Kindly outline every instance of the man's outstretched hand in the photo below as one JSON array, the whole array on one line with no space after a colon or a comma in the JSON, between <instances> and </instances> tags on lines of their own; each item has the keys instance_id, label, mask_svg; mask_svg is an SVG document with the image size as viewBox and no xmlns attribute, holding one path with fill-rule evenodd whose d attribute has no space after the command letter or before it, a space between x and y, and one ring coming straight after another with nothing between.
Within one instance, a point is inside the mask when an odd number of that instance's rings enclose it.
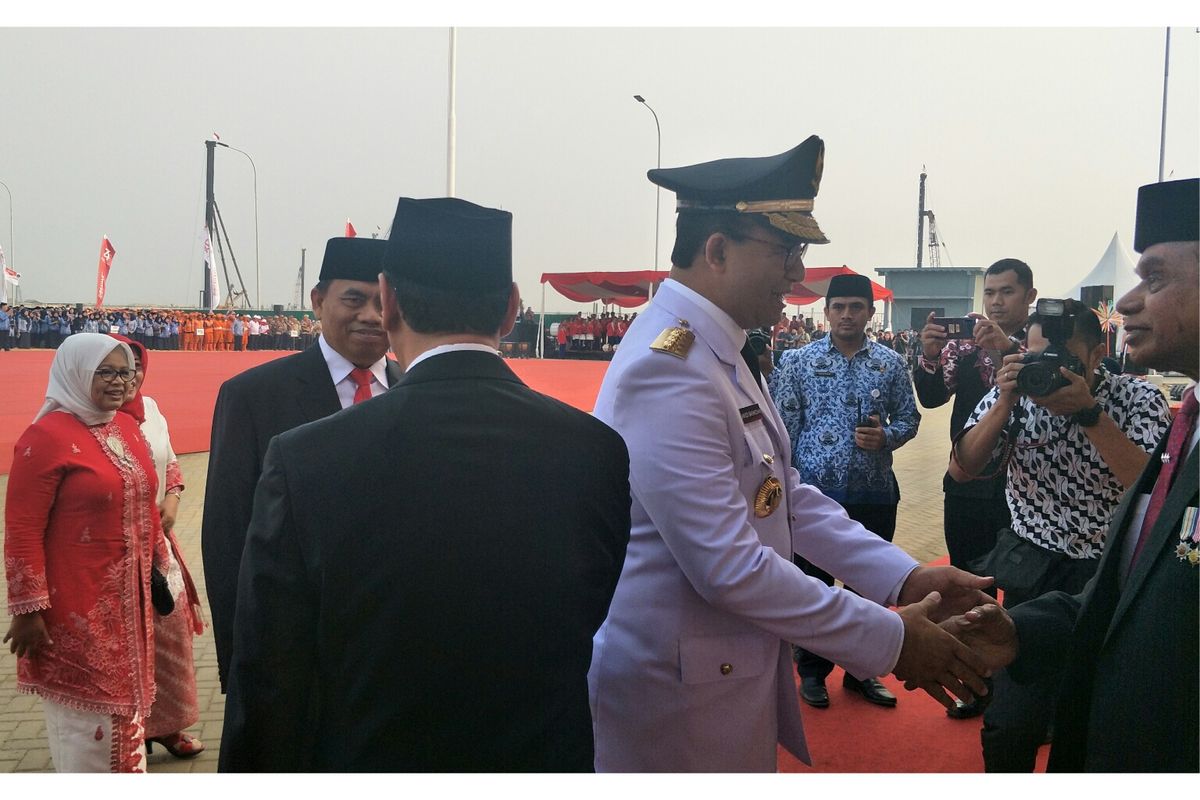
<instances>
[{"instance_id":1,"label":"man's outstretched hand","mask_svg":"<svg viewBox=\"0 0 1200 800\"><path fill-rule=\"evenodd\" d=\"M994 578L977 576L954 567L919 567L911 572L901 589L897 605L904 606L921 601L932 592L938 592L942 599L931 615L933 622L940 622L948 618L985 604L992 603L994 599L981 591L993 585Z\"/></svg>"},{"instance_id":2,"label":"man's outstretched hand","mask_svg":"<svg viewBox=\"0 0 1200 800\"><path fill-rule=\"evenodd\" d=\"M979 656L990 670L996 670L1008 665L1016 658L1018 651L1018 637L1012 619L1004 609L994 603L987 603L940 623L942 628L952 634Z\"/></svg>"},{"instance_id":3,"label":"man's outstretched hand","mask_svg":"<svg viewBox=\"0 0 1200 800\"><path fill-rule=\"evenodd\" d=\"M968 703L974 696L988 694L984 678L990 675L985 659L975 653L947 630L933 621L942 600L937 592L931 592L919 602L909 604L899 610L904 626L904 640L899 658L893 671L897 678L903 681L906 689L921 688L945 707L950 708L955 704L947 691Z\"/></svg>"}]
</instances>

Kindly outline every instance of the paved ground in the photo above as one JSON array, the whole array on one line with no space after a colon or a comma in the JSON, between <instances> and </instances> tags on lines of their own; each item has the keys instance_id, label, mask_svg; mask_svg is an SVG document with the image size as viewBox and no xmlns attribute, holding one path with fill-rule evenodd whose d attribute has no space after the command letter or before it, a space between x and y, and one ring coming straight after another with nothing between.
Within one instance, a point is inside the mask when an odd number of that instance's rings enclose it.
<instances>
[{"instance_id":1,"label":"paved ground","mask_svg":"<svg viewBox=\"0 0 1200 800\"><path fill-rule=\"evenodd\" d=\"M902 491L895 542L923 563L946 555L942 532L942 481L948 450L949 404L939 409L925 411L918 436L896 453L896 470ZM4 647L0 649L0 773L52 771L39 698L15 692L15 657ZM195 641L196 666L201 708L200 721L189 731L203 739L208 749L193 760L177 760L159 749L149 759L151 772L215 772L224 711L224 698L219 689L214 643L208 630ZM200 550L201 511L207 467L207 452L180 457L181 465L187 484L177 524L177 535L202 598L206 597ZM0 476L0 515L3 511L8 476ZM0 597L7 598L7 584L0 573ZM7 631L7 616L0 613L0 624Z\"/></svg>"}]
</instances>

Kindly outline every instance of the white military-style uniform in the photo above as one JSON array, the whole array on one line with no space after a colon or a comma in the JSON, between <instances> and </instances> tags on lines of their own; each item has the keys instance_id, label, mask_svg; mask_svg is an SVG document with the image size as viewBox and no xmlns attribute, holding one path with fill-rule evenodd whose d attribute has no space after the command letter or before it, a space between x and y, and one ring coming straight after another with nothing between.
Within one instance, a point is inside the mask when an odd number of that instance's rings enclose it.
<instances>
[{"instance_id":1,"label":"white military-style uniform","mask_svg":"<svg viewBox=\"0 0 1200 800\"><path fill-rule=\"evenodd\" d=\"M676 281L666 280L646 311L633 322L603 381L594 414L622 434L631 454L632 532L625 563L607 619L595 637L589 681L598 771L775 771L777 741L802 761L809 762L792 673L791 642L827 657L860 679L887 674L895 667L903 640L903 620L881 604L894 604L906 577L918 565L911 557L849 520L841 506L802 482L792 466L787 432L763 385L757 385L740 352L746 333L716 305ZM860 590L863 598L808 577L791 562L793 551ZM665 329L690 329L696 340L682 357L650 348ZM755 504L765 481L772 476L782 484L783 499L768 516L756 516Z\"/></svg>"}]
</instances>

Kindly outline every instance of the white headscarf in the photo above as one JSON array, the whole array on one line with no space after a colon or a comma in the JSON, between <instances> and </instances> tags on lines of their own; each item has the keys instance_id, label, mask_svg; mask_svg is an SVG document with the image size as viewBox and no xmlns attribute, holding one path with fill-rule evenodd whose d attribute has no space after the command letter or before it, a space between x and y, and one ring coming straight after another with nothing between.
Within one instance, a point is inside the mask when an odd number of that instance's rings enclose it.
<instances>
[{"instance_id":1,"label":"white headscarf","mask_svg":"<svg viewBox=\"0 0 1200 800\"><path fill-rule=\"evenodd\" d=\"M100 410L91 400L91 389L96 369L115 348L123 351L131 370L134 366L133 354L128 345L104 334L82 332L67 337L57 350L51 366L44 404L35 417L34 422L51 412L60 411L73 414L87 426L110 422L117 412Z\"/></svg>"}]
</instances>

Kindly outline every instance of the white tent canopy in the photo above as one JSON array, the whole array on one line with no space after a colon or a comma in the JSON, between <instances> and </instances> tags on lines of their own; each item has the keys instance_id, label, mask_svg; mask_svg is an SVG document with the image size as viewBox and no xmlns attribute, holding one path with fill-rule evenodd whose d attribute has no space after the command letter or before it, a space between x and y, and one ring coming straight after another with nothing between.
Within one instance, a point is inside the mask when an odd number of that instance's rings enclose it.
<instances>
[{"instance_id":1,"label":"white tent canopy","mask_svg":"<svg viewBox=\"0 0 1200 800\"><path fill-rule=\"evenodd\" d=\"M1135 262L1122 242L1118 233L1114 233L1109 245L1099 260L1089 273L1069 290L1060 296L1079 299L1081 288L1085 286L1102 285L1112 285L1114 289L1114 302L1135 286L1138 280L1134 272Z\"/></svg>"}]
</instances>

